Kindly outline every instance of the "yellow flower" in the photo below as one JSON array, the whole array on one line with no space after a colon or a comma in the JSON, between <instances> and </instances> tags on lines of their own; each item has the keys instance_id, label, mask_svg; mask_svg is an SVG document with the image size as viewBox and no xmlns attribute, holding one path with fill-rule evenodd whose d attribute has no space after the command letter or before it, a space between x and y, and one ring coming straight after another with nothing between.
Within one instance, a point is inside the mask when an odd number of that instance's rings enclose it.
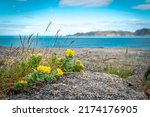
<instances>
[{"instance_id":1,"label":"yellow flower","mask_svg":"<svg viewBox=\"0 0 150 117\"><path fill-rule=\"evenodd\" d=\"M63 59L61 58L57 58L58 61L61 61Z\"/></svg>"},{"instance_id":2,"label":"yellow flower","mask_svg":"<svg viewBox=\"0 0 150 117\"><path fill-rule=\"evenodd\" d=\"M18 83L23 84L27 84L27 81L25 80L21 80L19 81L18 82Z\"/></svg>"},{"instance_id":3,"label":"yellow flower","mask_svg":"<svg viewBox=\"0 0 150 117\"><path fill-rule=\"evenodd\" d=\"M31 57L35 56L35 54L30 54L30 58Z\"/></svg>"},{"instance_id":4,"label":"yellow flower","mask_svg":"<svg viewBox=\"0 0 150 117\"><path fill-rule=\"evenodd\" d=\"M80 67L83 68L84 68L84 66L81 62Z\"/></svg>"},{"instance_id":5,"label":"yellow flower","mask_svg":"<svg viewBox=\"0 0 150 117\"><path fill-rule=\"evenodd\" d=\"M78 58L76 61L77 65L79 65L82 70L84 67L84 66L80 60Z\"/></svg>"},{"instance_id":6,"label":"yellow flower","mask_svg":"<svg viewBox=\"0 0 150 117\"><path fill-rule=\"evenodd\" d=\"M44 73L50 73L51 71L51 67L48 67L46 66L41 65L37 67L37 71L38 70Z\"/></svg>"},{"instance_id":7,"label":"yellow flower","mask_svg":"<svg viewBox=\"0 0 150 117\"><path fill-rule=\"evenodd\" d=\"M42 54L40 53L37 54L38 57L42 57Z\"/></svg>"},{"instance_id":8,"label":"yellow flower","mask_svg":"<svg viewBox=\"0 0 150 117\"><path fill-rule=\"evenodd\" d=\"M63 75L63 71L59 68L57 68L57 74L58 76L62 76Z\"/></svg>"},{"instance_id":9,"label":"yellow flower","mask_svg":"<svg viewBox=\"0 0 150 117\"><path fill-rule=\"evenodd\" d=\"M79 64L82 62L78 59L77 58L76 63L80 63Z\"/></svg>"},{"instance_id":10,"label":"yellow flower","mask_svg":"<svg viewBox=\"0 0 150 117\"><path fill-rule=\"evenodd\" d=\"M66 51L66 56L69 57L73 57L75 53L74 50L68 49Z\"/></svg>"}]
</instances>

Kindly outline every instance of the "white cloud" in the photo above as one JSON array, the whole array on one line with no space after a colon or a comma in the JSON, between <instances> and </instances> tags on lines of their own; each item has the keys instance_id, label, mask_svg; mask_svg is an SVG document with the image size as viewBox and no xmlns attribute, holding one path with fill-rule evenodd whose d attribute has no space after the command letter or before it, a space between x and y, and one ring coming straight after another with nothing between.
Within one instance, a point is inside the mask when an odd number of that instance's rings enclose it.
<instances>
[{"instance_id":1,"label":"white cloud","mask_svg":"<svg viewBox=\"0 0 150 117\"><path fill-rule=\"evenodd\" d=\"M140 19L130 18L132 19L116 20L111 20L108 18L104 20L96 19L95 19L92 23L90 19L85 21L86 20L82 20L76 21L79 19L70 20L66 20L60 19L62 20L56 20L50 25L49 29L46 33L46 35L55 35L59 28L61 30L59 34L62 35L74 34L78 32L84 32L97 31L114 30L118 30L135 31L136 29L145 28L149 28L150 26L150 21ZM0 34L7 35L17 35L19 34L24 35L28 35L34 33L34 34L39 33L39 35L43 35L48 23L49 23L48 18L46 20L38 19L39 20L29 19L28 21L26 20L22 22L12 21L11 22L8 20L0 22Z\"/></svg>"},{"instance_id":2,"label":"white cloud","mask_svg":"<svg viewBox=\"0 0 150 117\"><path fill-rule=\"evenodd\" d=\"M60 0L60 5L63 6L80 6L91 7L106 6L110 4L110 2L111 4L113 0Z\"/></svg>"},{"instance_id":3,"label":"white cloud","mask_svg":"<svg viewBox=\"0 0 150 117\"><path fill-rule=\"evenodd\" d=\"M134 9L145 10L150 10L150 4L143 4L133 7Z\"/></svg>"},{"instance_id":4,"label":"white cloud","mask_svg":"<svg viewBox=\"0 0 150 117\"><path fill-rule=\"evenodd\" d=\"M146 3L138 5L133 7L134 9L145 10L150 10L150 0L147 0L145 1Z\"/></svg>"},{"instance_id":5,"label":"white cloud","mask_svg":"<svg viewBox=\"0 0 150 117\"><path fill-rule=\"evenodd\" d=\"M78 22L74 23L74 21L67 22L63 21L57 21L52 23L49 29L46 34L47 35L55 35L59 28L61 30L59 34L62 35L74 34L78 32L84 32L97 31L114 30L118 30L135 31L136 29L145 28L149 28L150 26L150 21L147 21L139 19L128 19L124 20L96 20L92 22L88 21L84 22ZM35 21L31 23L27 23L26 21L25 25L20 23L18 24L13 23L11 22L7 22L7 20L5 24L5 22L0 23L0 34L6 35L10 34L11 35L17 35L19 34L24 35L28 35L34 33L34 34L39 33L39 35L43 35L48 22L49 21L42 21L42 23L41 24L41 20L39 21Z\"/></svg>"}]
</instances>

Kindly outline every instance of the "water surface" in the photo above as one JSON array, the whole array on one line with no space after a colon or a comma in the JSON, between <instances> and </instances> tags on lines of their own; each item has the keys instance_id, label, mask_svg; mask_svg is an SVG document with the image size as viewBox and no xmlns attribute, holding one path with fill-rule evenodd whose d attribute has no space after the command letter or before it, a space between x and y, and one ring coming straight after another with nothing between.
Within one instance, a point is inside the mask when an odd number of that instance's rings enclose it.
<instances>
[{"instance_id":1,"label":"water surface","mask_svg":"<svg viewBox=\"0 0 150 117\"><path fill-rule=\"evenodd\" d=\"M57 37L51 36L39 36L38 39L38 43L36 46L37 41L36 37L32 37L34 38L34 40L31 46L33 47L37 46L38 47L45 47L47 48L52 47L59 48L57 47L66 48L102 48L137 48L146 49L150 49L150 37L147 36L143 37L69 37L67 40L67 37L55 38ZM20 41L19 36L0 36L0 46L10 47L11 45L14 47L22 46ZM30 45L28 44L27 43L27 38L26 40L26 45ZM32 40L31 38L30 42Z\"/></svg>"}]
</instances>

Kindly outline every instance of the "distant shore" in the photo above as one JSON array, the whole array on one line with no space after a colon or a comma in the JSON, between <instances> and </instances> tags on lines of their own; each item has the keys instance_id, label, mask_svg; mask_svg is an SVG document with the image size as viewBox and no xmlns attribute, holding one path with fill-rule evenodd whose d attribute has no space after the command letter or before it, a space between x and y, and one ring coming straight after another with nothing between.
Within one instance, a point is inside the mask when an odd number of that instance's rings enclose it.
<instances>
[{"instance_id":1,"label":"distant shore","mask_svg":"<svg viewBox=\"0 0 150 117\"><path fill-rule=\"evenodd\" d=\"M70 36L150 36L150 29L144 28L142 29L136 30L135 32L125 31L113 31L115 30L109 31L93 31L85 33L77 33L73 35Z\"/></svg>"}]
</instances>

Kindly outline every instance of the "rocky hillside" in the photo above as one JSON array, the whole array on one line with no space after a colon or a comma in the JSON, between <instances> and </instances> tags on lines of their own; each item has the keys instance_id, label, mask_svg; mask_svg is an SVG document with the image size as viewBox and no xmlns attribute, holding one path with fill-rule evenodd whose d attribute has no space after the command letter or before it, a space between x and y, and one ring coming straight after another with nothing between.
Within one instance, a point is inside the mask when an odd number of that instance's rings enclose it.
<instances>
[{"instance_id":1,"label":"rocky hillside","mask_svg":"<svg viewBox=\"0 0 150 117\"><path fill-rule=\"evenodd\" d=\"M97 31L93 32L81 33L77 33L75 34L70 36L150 36L150 29L143 28L143 29L136 30L135 32L123 31Z\"/></svg>"},{"instance_id":2,"label":"rocky hillside","mask_svg":"<svg viewBox=\"0 0 150 117\"><path fill-rule=\"evenodd\" d=\"M134 35L139 36L146 36L150 35L150 29L142 28L144 29L136 30L134 34Z\"/></svg>"},{"instance_id":3,"label":"rocky hillside","mask_svg":"<svg viewBox=\"0 0 150 117\"><path fill-rule=\"evenodd\" d=\"M95 31L97 32L93 32L81 33L77 33L73 36L131 36L135 35L131 32L125 31Z\"/></svg>"}]
</instances>

